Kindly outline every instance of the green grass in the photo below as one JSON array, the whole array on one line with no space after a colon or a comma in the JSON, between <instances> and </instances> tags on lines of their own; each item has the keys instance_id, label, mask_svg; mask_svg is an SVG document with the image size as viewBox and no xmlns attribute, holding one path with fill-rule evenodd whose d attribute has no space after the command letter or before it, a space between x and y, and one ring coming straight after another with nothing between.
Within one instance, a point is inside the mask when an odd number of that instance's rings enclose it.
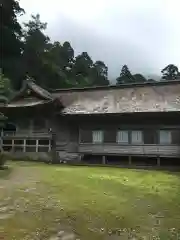
<instances>
[{"instance_id":1,"label":"green grass","mask_svg":"<svg viewBox=\"0 0 180 240\"><path fill-rule=\"evenodd\" d=\"M47 239L61 228L69 228L81 239L89 240L104 239L111 239L110 236L122 234L121 239L128 239L128 236L136 236L136 239L152 239L156 236L163 240L168 239L172 239L177 240L180 233L180 174L158 171L134 170L115 168L88 167L56 166L41 164L18 162L20 163L10 163L12 171L4 180L0 170L0 210L1 208L1 203L9 207L7 218L1 219L1 210L0 213L0 236L3 235L6 240L15 239L19 240L24 239ZM38 234L38 238L34 238L35 234Z\"/></svg>"},{"instance_id":2,"label":"green grass","mask_svg":"<svg viewBox=\"0 0 180 240\"><path fill-rule=\"evenodd\" d=\"M0 171L0 181L2 179L6 179L10 176L12 169L10 168L1 168Z\"/></svg>"}]
</instances>

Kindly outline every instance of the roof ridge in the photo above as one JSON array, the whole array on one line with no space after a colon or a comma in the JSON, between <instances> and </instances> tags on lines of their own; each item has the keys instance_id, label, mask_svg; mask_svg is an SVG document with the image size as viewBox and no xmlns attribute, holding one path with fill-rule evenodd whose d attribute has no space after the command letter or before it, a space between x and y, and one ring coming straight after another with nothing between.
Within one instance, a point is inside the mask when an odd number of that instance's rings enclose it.
<instances>
[{"instance_id":1,"label":"roof ridge","mask_svg":"<svg viewBox=\"0 0 180 240\"><path fill-rule=\"evenodd\" d=\"M113 89L121 89L135 87L155 86L169 85L180 84L180 79L175 79L177 80L160 81L153 82L137 83L129 83L117 85L113 85L99 86L95 86L79 88L72 88L52 89L48 89L48 90L50 93L65 92L81 91L96 90Z\"/></svg>"}]
</instances>

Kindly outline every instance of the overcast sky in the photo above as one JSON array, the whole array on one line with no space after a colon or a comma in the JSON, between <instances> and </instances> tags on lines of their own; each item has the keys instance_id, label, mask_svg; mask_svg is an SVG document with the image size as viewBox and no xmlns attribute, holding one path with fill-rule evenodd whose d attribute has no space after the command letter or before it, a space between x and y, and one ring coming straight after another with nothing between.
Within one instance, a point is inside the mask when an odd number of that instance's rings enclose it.
<instances>
[{"instance_id":1,"label":"overcast sky","mask_svg":"<svg viewBox=\"0 0 180 240\"><path fill-rule=\"evenodd\" d=\"M140 72L146 74L160 74L161 69L170 63L176 64L180 68L180 0L89 0L50 0L46 1L40 0L20 0L20 5L26 10L26 16L23 17L23 20L27 20L33 14L39 13L42 21L48 22L47 33L53 41L57 40L61 42L65 41L69 41L75 50L76 54L86 50L93 60L102 60L109 66L109 77L113 78L118 75L123 64L127 64L133 73Z\"/></svg>"}]
</instances>

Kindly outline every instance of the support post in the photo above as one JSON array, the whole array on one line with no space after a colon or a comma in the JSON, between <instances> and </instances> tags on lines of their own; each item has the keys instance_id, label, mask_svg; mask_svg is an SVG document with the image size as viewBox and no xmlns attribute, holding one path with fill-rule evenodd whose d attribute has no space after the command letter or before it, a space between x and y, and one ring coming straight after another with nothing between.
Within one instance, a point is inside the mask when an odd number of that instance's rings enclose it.
<instances>
[{"instance_id":1,"label":"support post","mask_svg":"<svg viewBox=\"0 0 180 240\"><path fill-rule=\"evenodd\" d=\"M38 152L38 150L39 140L36 140L36 152Z\"/></svg>"},{"instance_id":2,"label":"support post","mask_svg":"<svg viewBox=\"0 0 180 240\"><path fill-rule=\"evenodd\" d=\"M106 156L102 156L102 163L105 164L106 164Z\"/></svg>"},{"instance_id":3,"label":"support post","mask_svg":"<svg viewBox=\"0 0 180 240\"><path fill-rule=\"evenodd\" d=\"M52 143L51 141L52 145L51 147L52 159L52 164L60 163L59 156L57 155L56 148L56 133L54 132L52 132Z\"/></svg>"},{"instance_id":4,"label":"support post","mask_svg":"<svg viewBox=\"0 0 180 240\"><path fill-rule=\"evenodd\" d=\"M14 140L12 140L12 152L14 152Z\"/></svg>"},{"instance_id":5,"label":"support post","mask_svg":"<svg viewBox=\"0 0 180 240\"><path fill-rule=\"evenodd\" d=\"M23 152L26 152L26 139L24 139L23 144Z\"/></svg>"},{"instance_id":6,"label":"support post","mask_svg":"<svg viewBox=\"0 0 180 240\"><path fill-rule=\"evenodd\" d=\"M132 157L130 156L128 156L128 164L131 165L132 163Z\"/></svg>"},{"instance_id":7,"label":"support post","mask_svg":"<svg viewBox=\"0 0 180 240\"><path fill-rule=\"evenodd\" d=\"M161 164L160 160L160 157L157 157L157 166L161 167L160 166Z\"/></svg>"},{"instance_id":8,"label":"support post","mask_svg":"<svg viewBox=\"0 0 180 240\"><path fill-rule=\"evenodd\" d=\"M48 152L52 151L51 150L51 140L49 140Z\"/></svg>"}]
</instances>

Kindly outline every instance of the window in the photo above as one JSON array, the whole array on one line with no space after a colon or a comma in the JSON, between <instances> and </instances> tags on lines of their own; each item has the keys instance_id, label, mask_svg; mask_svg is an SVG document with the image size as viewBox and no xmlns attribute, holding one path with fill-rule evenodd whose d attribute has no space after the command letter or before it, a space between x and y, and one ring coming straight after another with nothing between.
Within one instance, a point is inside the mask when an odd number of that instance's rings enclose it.
<instances>
[{"instance_id":1,"label":"window","mask_svg":"<svg viewBox=\"0 0 180 240\"><path fill-rule=\"evenodd\" d=\"M123 143L126 144L124 143L128 144L129 140L128 133L128 131L118 131L117 134L117 143Z\"/></svg>"},{"instance_id":2,"label":"window","mask_svg":"<svg viewBox=\"0 0 180 240\"><path fill-rule=\"evenodd\" d=\"M92 137L93 143L102 143L103 141L103 132L98 130L99 131L93 131L92 133Z\"/></svg>"},{"instance_id":3,"label":"window","mask_svg":"<svg viewBox=\"0 0 180 240\"><path fill-rule=\"evenodd\" d=\"M133 130L131 134L131 138L132 142L131 140L132 144L139 144L143 143L142 135L142 131L134 130Z\"/></svg>"},{"instance_id":4,"label":"window","mask_svg":"<svg viewBox=\"0 0 180 240\"><path fill-rule=\"evenodd\" d=\"M172 141L171 140L172 136L171 138L171 131L167 130L160 130L159 138L160 142L160 144L171 144Z\"/></svg>"}]
</instances>

